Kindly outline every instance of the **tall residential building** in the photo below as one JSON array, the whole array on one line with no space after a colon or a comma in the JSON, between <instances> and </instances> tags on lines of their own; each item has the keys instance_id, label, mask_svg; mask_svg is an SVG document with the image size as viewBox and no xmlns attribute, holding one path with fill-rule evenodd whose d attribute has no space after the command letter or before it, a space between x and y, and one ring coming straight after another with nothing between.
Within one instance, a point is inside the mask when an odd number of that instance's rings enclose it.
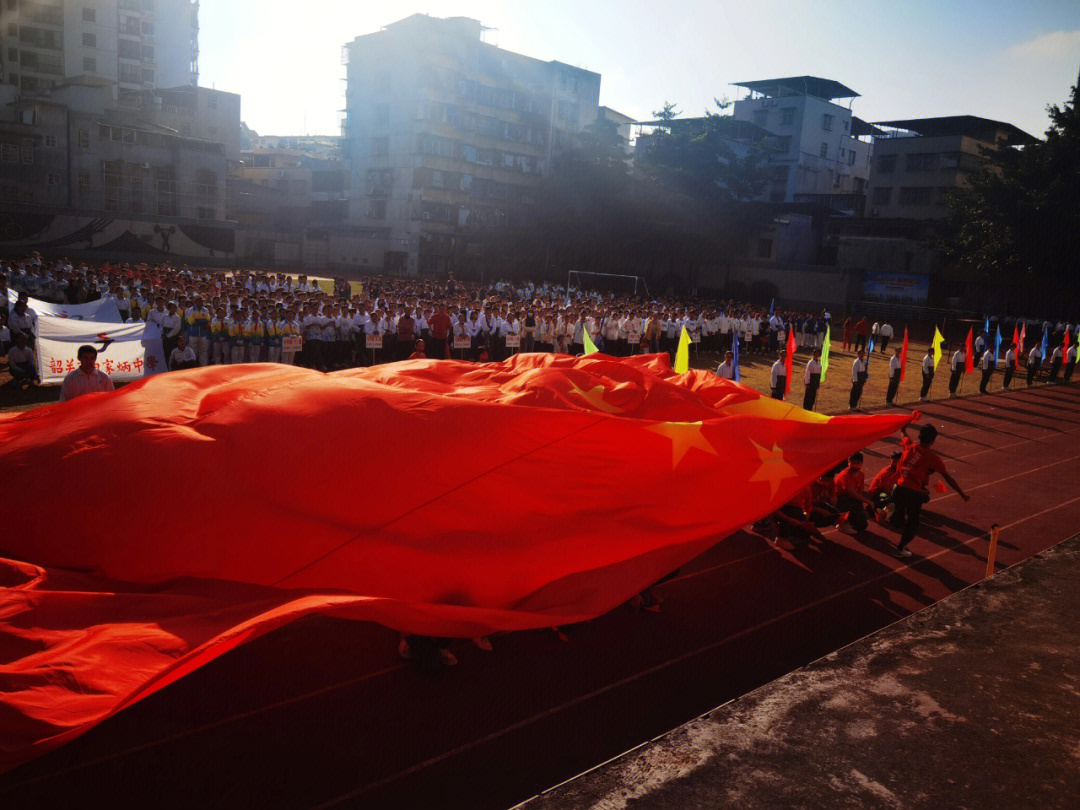
<instances>
[{"instance_id":1,"label":"tall residential building","mask_svg":"<svg viewBox=\"0 0 1080 810\"><path fill-rule=\"evenodd\" d=\"M773 170L773 182L770 197L773 202L805 202L824 203L836 209L857 212L860 198L864 197L869 176L872 127L852 115L851 101L860 95L837 81L809 76L734 83L750 92L748 97L734 101L734 119L750 122L776 135L773 141L774 152L770 160ZM836 102L848 100L847 107Z\"/></svg>"},{"instance_id":2,"label":"tall residential building","mask_svg":"<svg viewBox=\"0 0 1080 810\"><path fill-rule=\"evenodd\" d=\"M950 190L968 186L968 175L981 169L986 161L981 150L1021 146L1035 143L1037 139L1011 124L973 116L946 117L887 121L878 123L881 133L874 141L874 159L870 177L868 212L871 217L920 220L944 219L948 214L947 199Z\"/></svg>"},{"instance_id":3,"label":"tall residential building","mask_svg":"<svg viewBox=\"0 0 1080 810\"><path fill-rule=\"evenodd\" d=\"M418 13L345 45L347 64L346 115L343 125L344 153L354 172L348 220L353 226L378 229L384 252L369 264L408 274L469 270L482 254L485 237L494 229L527 219L529 204L554 152L573 143L575 135L597 118L601 75L555 61L547 62L510 52L483 41L481 22L466 18L435 18Z\"/></svg>"},{"instance_id":4,"label":"tall residential building","mask_svg":"<svg viewBox=\"0 0 1080 810\"><path fill-rule=\"evenodd\" d=\"M1 0L0 5L0 47L3 82L17 87L24 96L44 93L66 80L87 77L116 82L119 88L118 104L131 108L143 102L145 89L198 84L198 3L191 0L17 0Z\"/></svg>"}]
</instances>

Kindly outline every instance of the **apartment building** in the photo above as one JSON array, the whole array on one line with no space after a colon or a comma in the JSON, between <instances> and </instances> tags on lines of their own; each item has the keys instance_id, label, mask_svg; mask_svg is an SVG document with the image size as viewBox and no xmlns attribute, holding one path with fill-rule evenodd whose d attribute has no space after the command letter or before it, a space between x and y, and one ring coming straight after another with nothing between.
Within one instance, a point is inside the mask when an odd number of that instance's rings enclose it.
<instances>
[{"instance_id":1,"label":"apartment building","mask_svg":"<svg viewBox=\"0 0 1080 810\"><path fill-rule=\"evenodd\" d=\"M381 234L364 253L371 265L402 273L469 272L482 255L484 239L493 229L525 221L536 189L555 152L573 145L576 134L597 118L601 75L556 61L543 61L505 50L484 41L482 23L468 18L438 18L417 14L355 39L344 48L347 65L346 114L343 122L344 154L353 169L348 221Z\"/></svg>"},{"instance_id":2,"label":"apartment building","mask_svg":"<svg viewBox=\"0 0 1080 810\"><path fill-rule=\"evenodd\" d=\"M116 84L100 79L81 78L52 88L48 96L23 95L4 105L0 123L0 202L11 205L88 213L209 220L225 220L225 184L230 165L239 158L240 100L238 95L191 86L144 92L137 109L119 105ZM0 99L14 94L14 87L4 87Z\"/></svg>"},{"instance_id":3,"label":"apartment building","mask_svg":"<svg viewBox=\"0 0 1080 810\"><path fill-rule=\"evenodd\" d=\"M851 104L860 94L836 81L809 76L734 83L736 87L749 91L747 96L733 102L734 119L750 122L774 135L770 160L774 176L769 198L775 202L812 202L843 210L846 204L854 211L865 192L869 177L872 128L852 114Z\"/></svg>"},{"instance_id":4,"label":"apartment building","mask_svg":"<svg viewBox=\"0 0 1080 810\"><path fill-rule=\"evenodd\" d=\"M187 0L0 0L0 74L3 82L17 87L23 95L42 94L69 79L90 77L118 83L117 105L128 108L143 102L145 89L198 85L198 3Z\"/></svg>"},{"instance_id":5,"label":"apartment building","mask_svg":"<svg viewBox=\"0 0 1080 810\"><path fill-rule=\"evenodd\" d=\"M872 217L920 220L938 220L948 216L947 198L951 190L968 186L968 176L986 165L983 150L1022 146L1037 142L1034 137L1010 124L974 116L950 116L934 118L896 120L877 123L880 135L873 140L874 155L869 185L868 215Z\"/></svg>"}]
</instances>

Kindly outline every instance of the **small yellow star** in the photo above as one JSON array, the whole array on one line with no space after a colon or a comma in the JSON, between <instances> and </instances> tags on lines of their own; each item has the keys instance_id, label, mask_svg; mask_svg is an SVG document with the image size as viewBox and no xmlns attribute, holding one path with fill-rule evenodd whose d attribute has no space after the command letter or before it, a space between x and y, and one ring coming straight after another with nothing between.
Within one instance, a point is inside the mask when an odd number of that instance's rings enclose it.
<instances>
[{"instance_id":1,"label":"small yellow star","mask_svg":"<svg viewBox=\"0 0 1080 810\"><path fill-rule=\"evenodd\" d=\"M658 433L672 440L672 470L676 467L691 447L693 447L713 455L718 455L715 449L707 440L702 433L702 421L696 422L666 422L650 426L645 429Z\"/></svg>"},{"instance_id":2,"label":"small yellow star","mask_svg":"<svg viewBox=\"0 0 1080 810\"><path fill-rule=\"evenodd\" d=\"M769 483L771 488L770 497L774 497L783 480L799 476L794 468L784 460L782 450L775 442L771 451L751 440L759 455L761 464L748 481L753 482L760 481Z\"/></svg>"},{"instance_id":3,"label":"small yellow star","mask_svg":"<svg viewBox=\"0 0 1080 810\"><path fill-rule=\"evenodd\" d=\"M619 408L608 403L603 399L603 395L605 388L603 385L596 386L587 392L581 389L575 384L571 382L571 393L579 395L595 408L603 412L611 414L622 413L623 409Z\"/></svg>"}]
</instances>

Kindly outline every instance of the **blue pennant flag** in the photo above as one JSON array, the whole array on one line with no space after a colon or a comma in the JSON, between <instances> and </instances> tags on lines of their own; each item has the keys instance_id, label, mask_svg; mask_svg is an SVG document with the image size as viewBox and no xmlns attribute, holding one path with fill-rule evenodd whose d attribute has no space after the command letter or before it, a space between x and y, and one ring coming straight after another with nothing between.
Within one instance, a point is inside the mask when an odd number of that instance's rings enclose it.
<instances>
[{"instance_id":1,"label":"blue pennant flag","mask_svg":"<svg viewBox=\"0 0 1080 810\"><path fill-rule=\"evenodd\" d=\"M995 367L998 363L1000 358L1000 350L1002 342L1002 337L999 324L996 331L994 357Z\"/></svg>"},{"instance_id":2,"label":"blue pennant flag","mask_svg":"<svg viewBox=\"0 0 1080 810\"><path fill-rule=\"evenodd\" d=\"M775 301L775 298L771 299L769 314L770 318L774 313Z\"/></svg>"},{"instance_id":3,"label":"blue pennant flag","mask_svg":"<svg viewBox=\"0 0 1080 810\"><path fill-rule=\"evenodd\" d=\"M989 316L987 316L985 321L984 330L987 335L989 335L990 331L990 321Z\"/></svg>"},{"instance_id":4,"label":"blue pennant flag","mask_svg":"<svg viewBox=\"0 0 1080 810\"><path fill-rule=\"evenodd\" d=\"M872 334L868 340L866 350L867 358L866 356L867 368L867 372L869 368L869 363L871 359L874 352L875 346L875 338Z\"/></svg>"},{"instance_id":5,"label":"blue pennant flag","mask_svg":"<svg viewBox=\"0 0 1080 810\"><path fill-rule=\"evenodd\" d=\"M1048 343L1049 335L1048 330L1044 329L1042 336L1041 352L1044 362L1047 356L1048 348Z\"/></svg>"},{"instance_id":6,"label":"blue pennant flag","mask_svg":"<svg viewBox=\"0 0 1080 810\"><path fill-rule=\"evenodd\" d=\"M734 380L737 382L741 381L741 377L739 365L739 341L737 333L733 333L733 354L734 376Z\"/></svg>"}]
</instances>

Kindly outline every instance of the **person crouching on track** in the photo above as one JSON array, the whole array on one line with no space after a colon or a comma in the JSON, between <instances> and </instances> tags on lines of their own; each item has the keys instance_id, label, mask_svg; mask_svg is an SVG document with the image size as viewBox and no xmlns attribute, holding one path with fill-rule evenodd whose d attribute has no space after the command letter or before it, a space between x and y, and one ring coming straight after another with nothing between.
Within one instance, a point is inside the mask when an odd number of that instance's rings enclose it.
<instances>
[{"instance_id":1,"label":"person crouching on track","mask_svg":"<svg viewBox=\"0 0 1080 810\"><path fill-rule=\"evenodd\" d=\"M867 507L873 508L873 502L863 493L865 478L862 468L864 459L861 452L856 452L849 457L847 467L835 476L834 482L837 498L837 507L841 513L847 513L848 517L837 524L838 531L854 536L865 530L868 524Z\"/></svg>"},{"instance_id":2,"label":"person crouching on track","mask_svg":"<svg viewBox=\"0 0 1080 810\"><path fill-rule=\"evenodd\" d=\"M892 515L895 508L892 505L892 490L899 478L899 463L903 452L897 451L892 454L890 464L879 472L872 481L869 490L869 497L875 509L875 516L879 524Z\"/></svg>"}]
</instances>

